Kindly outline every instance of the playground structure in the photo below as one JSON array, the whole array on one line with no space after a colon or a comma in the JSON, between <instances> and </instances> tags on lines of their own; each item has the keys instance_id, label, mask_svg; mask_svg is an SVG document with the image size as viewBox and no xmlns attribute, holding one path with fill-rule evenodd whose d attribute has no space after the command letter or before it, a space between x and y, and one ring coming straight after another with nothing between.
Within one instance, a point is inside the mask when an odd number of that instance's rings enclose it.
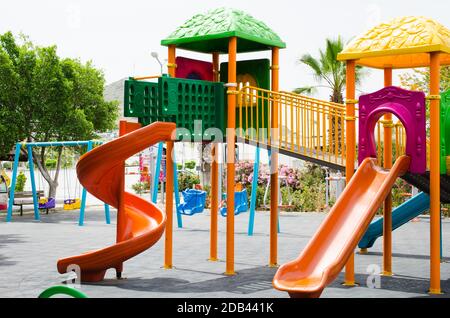
<instances>
[{"instance_id":1,"label":"playground structure","mask_svg":"<svg viewBox=\"0 0 450 318\"><path fill-rule=\"evenodd\" d=\"M291 296L319 296L327 284L334 279L346 262L345 285L355 286L353 249L356 245L354 237L361 238L375 212L373 203L378 208L381 197L384 201L383 244L383 275L392 275L392 199L384 187L389 186L390 178L404 175L404 179L417 187L430 193L430 294L441 294L440 283L441 233L440 202L447 200L441 194L440 180L445 178L445 158L449 154L442 151L447 141L442 137L446 123L440 114L446 114L445 105L440 112L440 66L450 64L450 31L435 21L421 17L403 17L378 26L352 41L338 57L347 63L346 104L346 168L347 188L302 254L295 260L280 267L274 279L275 288L287 291ZM354 224L338 224L339 213L347 209L351 214L354 209L345 201L352 195L351 186L360 178L363 168L372 173L367 167L369 158L377 158L374 137L374 130L377 120L384 114L384 168L390 169L390 173L383 178L377 176L368 184L369 176L363 184L372 197L366 201L367 206L359 207L360 216L355 219ZM407 91L392 87L392 69L410 67L430 67L430 91L427 97L430 104L430 145L427 151L425 128L425 95L420 92ZM378 92L355 99L355 73L356 65L367 66L384 70L385 88ZM317 256L311 261L306 259L313 249L321 249L327 236L326 229L334 221L336 226L357 232L349 237L347 233L330 232L334 242L341 242L346 238L353 238L340 248L341 254L335 255L331 252ZM392 113L400 120L405 128L406 142L405 156L400 156L392 167ZM360 166L354 175L356 104L359 103L359 130L358 157ZM429 174L426 168L427 152L429 152ZM358 205L363 199L356 199L351 205ZM409 32L410 28L416 32ZM402 32L390 32L394 30Z\"/></svg>"},{"instance_id":2,"label":"playground structure","mask_svg":"<svg viewBox=\"0 0 450 318\"><path fill-rule=\"evenodd\" d=\"M354 250L363 237L379 207L384 206L383 232L383 275L392 275L392 230L417 215L418 210L402 216L401 221L393 220L393 213L405 211L405 207L392 211L391 188L399 176L430 195L431 237L430 262L430 294L441 294L440 283L440 202L450 202L450 188L441 187L440 181L445 180L450 153L447 122L450 94L439 95L440 65L450 65L450 31L435 21L419 17L400 18L379 26L353 41L338 57L347 64L346 103L342 105L279 90L279 50L286 47L280 38L263 23L240 11L229 9L217 9L191 19L162 42L168 49L168 75L131 78L125 83L125 117L138 117L139 123L121 122L120 138L97 148L83 157L78 164L79 181L91 192L118 209L117 245L58 261L58 270L63 274L68 264L79 264L84 282L101 280L107 268L115 268L120 278L124 261L148 248L158 240L165 228L165 245L164 268L172 268L173 193L178 194L174 171L175 160L172 153L175 141L213 142L212 157L216 157L219 143L227 142L227 156L226 275L234 275L235 141L244 142L258 146L254 172L257 176L260 148L270 149L271 178L269 266L277 266L278 192L278 152L345 172L347 186L323 223L299 257L279 268L273 282L276 288L287 292L293 297L318 297L326 286L335 279L346 265L345 286L355 286L354 269ZM166 140L166 215L152 204L123 191L123 160L148 146ZM392 69L430 67L430 95L392 87ZM384 69L385 89L356 98L355 71L357 65ZM210 260L217 260L217 224L219 208L218 160L213 160L211 178ZM212 63L176 57L176 48L212 54ZM236 61L237 53L271 50L272 60ZM430 141L426 137L426 99L430 104ZM219 54L228 54L228 62L219 64ZM356 158L356 122L359 126L357 163ZM126 230L125 223L140 220L132 229ZM384 168L378 167L376 158L383 156ZM254 204L252 200L250 210L250 218L254 217ZM383 153L381 149L381 129L383 129ZM409 29L415 30L416 36L409 35ZM392 120L392 113L398 118L397 124ZM100 182L112 188L101 187ZM144 207L152 212L146 215Z\"/></svg>"},{"instance_id":3,"label":"playground structure","mask_svg":"<svg viewBox=\"0 0 450 318\"><path fill-rule=\"evenodd\" d=\"M22 148L26 148L27 153L33 201L34 215L35 220L40 220L40 216L39 209L45 209L54 208L56 203L56 198L46 198L38 199L32 151L32 147L66 147L87 146L87 152L92 150L94 146L103 143L99 141L65 141L61 142L41 142L17 143L15 147L15 152L10 190L8 207L6 221L9 222L12 220L12 212L14 202L19 163L19 158ZM83 226L85 211L87 190L83 188L81 191L81 198L65 198L64 203L64 209L67 210L80 209L78 225ZM107 224L110 224L110 217L109 206L105 203L105 219Z\"/></svg>"}]
</instances>

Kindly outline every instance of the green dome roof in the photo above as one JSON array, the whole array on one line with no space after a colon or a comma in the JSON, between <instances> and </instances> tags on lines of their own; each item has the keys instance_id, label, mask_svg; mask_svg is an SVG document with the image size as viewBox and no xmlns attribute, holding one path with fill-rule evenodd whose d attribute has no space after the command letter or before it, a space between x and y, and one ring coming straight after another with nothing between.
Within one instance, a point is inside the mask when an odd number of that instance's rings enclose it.
<instances>
[{"instance_id":1,"label":"green dome roof","mask_svg":"<svg viewBox=\"0 0 450 318\"><path fill-rule=\"evenodd\" d=\"M180 48L199 52L208 53L217 52L224 53L228 53L228 39L233 36L238 38L238 53L247 52L268 50L274 47L285 48L286 46L279 36L264 23L254 18L248 14L240 10L225 8L218 8L210 11L204 14L197 14L178 28L170 35L165 39L161 41L162 46L175 45Z\"/></svg>"}]
</instances>

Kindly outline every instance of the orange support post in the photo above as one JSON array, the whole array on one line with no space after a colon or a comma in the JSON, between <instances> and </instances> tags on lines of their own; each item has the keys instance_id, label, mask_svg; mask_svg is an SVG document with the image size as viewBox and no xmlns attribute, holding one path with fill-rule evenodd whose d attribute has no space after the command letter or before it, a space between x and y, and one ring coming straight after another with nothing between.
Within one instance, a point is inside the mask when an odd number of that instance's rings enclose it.
<instances>
[{"instance_id":1,"label":"orange support post","mask_svg":"<svg viewBox=\"0 0 450 318\"><path fill-rule=\"evenodd\" d=\"M346 131L346 140L347 144L346 151L346 183L348 184L354 174L355 166L354 167L355 159L356 144L355 139L355 108L356 100L355 102L356 65L354 60L348 60L346 66ZM354 254L352 253L347 262L346 266L344 286L356 286L354 274Z\"/></svg>"},{"instance_id":2,"label":"orange support post","mask_svg":"<svg viewBox=\"0 0 450 318\"><path fill-rule=\"evenodd\" d=\"M167 142L166 161L166 213L167 221L166 219L165 243L164 269L171 269L173 266L172 258L173 254L173 191L174 193L173 184L173 157L172 157L174 145L173 141L169 141L171 142ZM171 77L176 77L176 66L175 62L176 54L176 45L169 45L168 50L168 72Z\"/></svg>"},{"instance_id":3,"label":"orange support post","mask_svg":"<svg viewBox=\"0 0 450 318\"><path fill-rule=\"evenodd\" d=\"M269 266L273 267L277 266L277 238L278 206L278 155L278 151L274 149L271 152L271 168L270 183L271 187L270 220L270 245ZM277 92L279 89L279 48L275 46L272 50L272 64L271 68L272 76L272 91ZM274 135L278 132L279 125L278 110L278 105L277 101L273 101L272 108L272 119L271 123L272 131L272 141L278 141Z\"/></svg>"},{"instance_id":4,"label":"orange support post","mask_svg":"<svg viewBox=\"0 0 450 318\"><path fill-rule=\"evenodd\" d=\"M164 269L171 269L173 266L172 256L173 242L173 199L174 187L173 180L174 176L173 163L173 159L174 141L167 141L166 162L166 217L165 242L165 248Z\"/></svg>"},{"instance_id":5,"label":"orange support post","mask_svg":"<svg viewBox=\"0 0 450 318\"><path fill-rule=\"evenodd\" d=\"M227 210L226 241L226 275L235 275L234 264L234 194L235 172L235 152L236 104L236 68L237 46L237 38L232 36L229 40L229 47L228 80L229 82L227 94L228 106L227 113L228 115L227 130Z\"/></svg>"},{"instance_id":6,"label":"orange support post","mask_svg":"<svg viewBox=\"0 0 450 318\"><path fill-rule=\"evenodd\" d=\"M168 62L167 66L168 68L168 72L171 77L176 77L176 68L177 66L175 62L176 56L176 46L174 45L169 45L168 48Z\"/></svg>"},{"instance_id":7,"label":"orange support post","mask_svg":"<svg viewBox=\"0 0 450 318\"><path fill-rule=\"evenodd\" d=\"M217 143L213 142L212 153L211 176L211 207L210 230L210 252L209 261L217 261L218 259L217 249L218 241L218 215L219 203L218 192L219 182L219 169L217 160L218 148Z\"/></svg>"},{"instance_id":8,"label":"orange support post","mask_svg":"<svg viewBox=\"0 0 450 318\"><path fill-rule=\"evenodd\" d=\"M384 210L383 235L383 270L382 275L388 276L392 276L392 197L390 193L384 202L383 212ZM392 168L392 129L393 125L392 118L392 114L389 113L384 115L384 147L383 156L384 168L388 169ZM392 68L386 68L384 71L384 87L392 86Z\"/></svg>"},{"instance_id":9,"label":"orange support post","mask_svg":"<svg viewBox=\"0 0 450 318\"><path fill-rule=\"evenodd\" d=\"M217 249L218 241L218 218L219 200L218 196L219 192L219 176L218 153L218 145L215 141L212 144L212 154L211 175L211 207L210 230L210 252L209 261L217 261L218 259ZM216 83L219 79L219 53L213 53L213 79Z\"/></svg>"},{"instance_id":10,"label":"orange support post","mask_svg":"<svg viewBox=\"0 0 450 318\"><path fill-rule=\"evenodd\" d=\"M440 87L440 63L439 52L434 52L430 54L430 144L430 288L429 292L432 294L441 294L440 279L440 103L439 99Z\"/></svg>"}]
</instances>

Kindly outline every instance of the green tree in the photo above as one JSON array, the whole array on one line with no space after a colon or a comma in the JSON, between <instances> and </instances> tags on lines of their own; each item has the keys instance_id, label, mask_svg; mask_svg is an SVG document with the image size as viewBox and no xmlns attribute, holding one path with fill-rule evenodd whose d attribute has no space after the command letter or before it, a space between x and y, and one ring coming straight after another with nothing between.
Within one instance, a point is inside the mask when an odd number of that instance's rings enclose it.
<instances>
[{"instance_id":1,"label":"green tree","mask_svg":"<svg viewBox=\"0 0 450 318\"><path fill-rule=\"evenodd\" d=\"M118 102L106 102L103 97L103 90L105 82L103 73L94 67L91 62L83 63L79 60L67 58L63 59L57 55L56 46L42 47L36 46L24 36L14 37L10 31L0 36L0 152L8 153L16 141L72 141L96 138L96 133L113 129L118 115ZM58 149L56 159L56 169L53 179L50 174L45 163L47 158L48 148L38 148L33 150L33 158L38 168L49 185L49 197L55 197L62 158L62 148Z\"/></svg>"},{"instance_id":2,"label":"green tree","mask_svg":"<svg viewBox=\"0 0 450 318\"><path fill-rule=\"evenodd\" d=\"M23 172L21 171L17 177L16 187L16 191L19 192L23 192L26 182L27 178Z\"/></svg>"},{"instance_id":3,"label":"green tree","mask_svg":"<svg viewBox=\"0 0 450 318\"><path fill-rule=\"evenodd\" d=\"M329 101L342 104L344 101L343 95L346 83L346 63L337 60L337 56L344 49L344 42L340 36L336 39L326 39L326 43L325 50L319 49L319 58L315 58L310 54L303 55L299 60L299 62L308 66L313 71L313 75L318 84L313 86L306 86L295 89L294 92L300 94L311 94L321 87L329 89L331 91ZM335 139L336 131L337 130L337 139L342 141L342 121L341 117L332 115L330 127L333 141ZM364 74L361 67L356 67L356 83L358 84ZM338 147L338 151L340 154L342 145L339 142Z\"/></svg>"},{"instance_id":4,"label":"green tree","mask_svg":"<svg viewBox=\"0 0 450 318\"><path fill-rule=\"evenodd\" d=\"M413 69L412 72L409 72L399 75L401 86L407 89L413 90L417 90L425 92L429 92L429 83L430 79L429 74L429 69L420 68L416 69ZM450 66L446 66L441 68L441 79L440 83L441 91L444 92L450 89Z\"/></svg>"}]
</instances>

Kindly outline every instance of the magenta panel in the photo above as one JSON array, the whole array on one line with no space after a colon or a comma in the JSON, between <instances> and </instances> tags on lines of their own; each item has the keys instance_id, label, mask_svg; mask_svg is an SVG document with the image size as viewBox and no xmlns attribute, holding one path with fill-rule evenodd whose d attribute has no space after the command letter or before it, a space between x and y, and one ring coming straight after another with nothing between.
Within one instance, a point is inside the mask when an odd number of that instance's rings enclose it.
<instances>
[{"instance_id":1,"label":"magenta panel","mask_svg":"<svg viewBox=\"0 0 450 318\"><path fill-rule=\"evenodd\" d=\"M190 59L182 57L177 57L176 60L177 67L176 70L176 77L178 78L193 79L198 80L213 81L213 63L198 60Z\"/></svg>"},{"instance_id":2,"label":"magenta panel","mask_svg":"<svg viewBox=\"0 0 450 318\"><path fill-rule=\"evenodd\" d=\"M359 134L358 159L360 164L366 157L377 157L374 133L375 126L378 120L386 113L391 113L397 117L403 124L406 130L406 154L411 157L411 163L409 171L413 173L424 173L426 170L426 129L425 94L421 92L411 91L392 86L370 94L360 96L359 103Z\"/></svg>"}]
</instances>

